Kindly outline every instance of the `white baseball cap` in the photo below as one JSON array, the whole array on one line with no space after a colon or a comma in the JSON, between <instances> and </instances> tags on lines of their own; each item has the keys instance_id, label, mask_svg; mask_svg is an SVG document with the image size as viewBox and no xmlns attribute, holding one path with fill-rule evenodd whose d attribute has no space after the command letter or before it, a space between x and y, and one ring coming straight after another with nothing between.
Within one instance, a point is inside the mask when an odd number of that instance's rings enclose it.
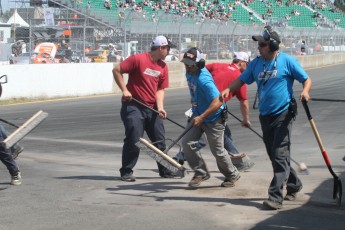
<instances>
[{"instance_id":1,"label":"white baseball cap","mask_svg":"<svg viewBox=\"0 0 345 230\"><path fill-rule=\"evenodd\" d=\"M153 47L168 46L172 48L176 48L176 44L175 46L166 36L160 35L161 36L157 36L153 41L152 40L151 47Z\"/></svg>"},{"instance_id":2,"label":"white baseball cap","mask_svg":"<svg viewBox=\"0 0 345 230\"><path fill-rule=\"evenodd\" d=\"M250 60L249 55L245 52L234 52L234 54L233 59L236 60L241 60L247 62L251 61Z\"/></svg>"}]
</instances>

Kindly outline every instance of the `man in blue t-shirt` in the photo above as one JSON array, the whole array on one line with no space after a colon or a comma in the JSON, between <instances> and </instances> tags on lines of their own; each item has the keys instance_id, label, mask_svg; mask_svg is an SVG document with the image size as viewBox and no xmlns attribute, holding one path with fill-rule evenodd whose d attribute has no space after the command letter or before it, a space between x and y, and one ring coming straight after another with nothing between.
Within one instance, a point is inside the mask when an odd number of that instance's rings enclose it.
<instances>
[{"instance_id":1,"label":"man in blue t-shirt","mask_svg":"<svg viewBox=\"0 0 345 230\"><path fill-rule=\"evenodd\" d=\"M266 208L275 210L282 208L283 200L295 200L297 194L302 188L302 184L296 173L290 163L291 127L297 113L297 107L293 92L293 84L295 79L303 85L303 89L299 97L299 101L303 99L307 101L310 99L309 92L312 84L311 80L296 59L286 54L279 51L280 37L270 26L266 26L262 35L252 37L253 41L258 41L258 49L261 55L252 61L240 77L230 84L229 88L222 91L222 97L226 98L229 93L233 92L239 88L244 84L251 84L256 82L258 88L257 95L261 126L263 133L263 139L267 152L272 164L274 175L268 190L269 198L262 203ZM286 184L287 194L283 198L283 188Z\"/></svg>"},{"instance_id":2,"label":"man in blue t-shirt","mask_svg":"<svg viewBox=\"0 0 345 230\"><path fill-rule=\"evenodd\" d=\"M205 62L200 51L195 47L188 50L185 54L181 62L185 64L187 80L191 97L192 109L193 114L188 123L187 128L193 126L189 132L183 138L182 143L183 151L189 164L195 173L189 184L190 187L195 188L199 186L201 182L210 178L210 175L205 162L200 154L199 149L194 146L205 132L212 153L216 159L219 171L225 176L224 182L220 185L223 187L233 187L240 176L238 171L231 161L230 157L224 148L224 139L225 119L222 115L224 110L224 106L220 99L220 94L210 73L205 67Z\"/></svg>"}]
</instances>

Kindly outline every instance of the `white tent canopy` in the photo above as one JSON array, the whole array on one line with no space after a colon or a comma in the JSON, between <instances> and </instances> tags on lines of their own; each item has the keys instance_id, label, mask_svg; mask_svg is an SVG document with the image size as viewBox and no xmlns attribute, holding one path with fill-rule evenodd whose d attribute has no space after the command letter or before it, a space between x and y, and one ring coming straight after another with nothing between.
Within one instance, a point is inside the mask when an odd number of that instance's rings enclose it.
<instances>
[{"instance_id":1,"label":"white tent canopy","mask_svg":"<svg viewBox=\"0 0 345 230\"><path fill-rule=\"evenodd\" d=\"M7 23L10 24L15 24L19 25L18 24L23 27L29 27L29 25L18 13L16 8L13 14L9 19Z\"/></svg>"}]
</instances>

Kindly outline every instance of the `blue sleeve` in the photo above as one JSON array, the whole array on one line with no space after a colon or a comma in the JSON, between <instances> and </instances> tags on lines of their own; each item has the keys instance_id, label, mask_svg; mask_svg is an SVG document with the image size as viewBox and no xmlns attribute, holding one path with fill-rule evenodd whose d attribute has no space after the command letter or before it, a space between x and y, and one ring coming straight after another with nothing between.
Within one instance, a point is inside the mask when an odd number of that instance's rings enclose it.
<instances>
[{"instance_id":1,"label":"blue sleeve","mask_svg":"<svg viewBox=\"0 0 345 230\"><path fill-rule=\"evenodd\" d=\"M202 71L201 75L199 76L200 84L203 86L199 88L203 91L203 93L208 100L209 104L214 99L217 97L219 97L220 93L216 86L216 85L211 75L208 71Z\"/></svg>"},{"instance_id":2,"label":"blue sleeve","mask_svg":"<svg viewBox=\"0 0 345 230\"><path fill-rule=\"evenodd\" d=\"M247 84L247 85L252 84L255 80L254 74L254 70L259 59L260 58L256 58L252 61L251 61L246 69L240 76L240 80Z\"/></svg>"},{"instance_id":3,"label":"blue sleeve","mask_svg":"<svg viewBox=\"0 0 345 230\"><path fill-rule=\"evenodd\" d=\"M301 65L298 61L298 60L291 56L288 56L288 62L289 70L293 78L302 83L308 78L308 76L304 69L303 69Z\"/></svg>"}]
</instances>

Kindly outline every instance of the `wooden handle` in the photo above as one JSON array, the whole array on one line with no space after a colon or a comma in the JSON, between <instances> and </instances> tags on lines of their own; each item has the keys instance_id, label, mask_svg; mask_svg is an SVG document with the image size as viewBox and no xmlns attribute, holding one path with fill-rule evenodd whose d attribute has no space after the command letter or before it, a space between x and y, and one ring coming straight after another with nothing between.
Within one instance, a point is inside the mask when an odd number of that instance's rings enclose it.
<instances>
[{"instance_id":1,"label":"wooden handle","mask_svg":"<svg viewBox=\"0 0 345 230\"><path fill-rule=\"evenodd\" d=\"M180 169L184 168L183 167L183 166L178 163L173 159L169 156L153 145L146 140L142 138L139 138L139 141L146 146L159 155L170 163L174 166Z\"/></svg>"}]
</instances>

